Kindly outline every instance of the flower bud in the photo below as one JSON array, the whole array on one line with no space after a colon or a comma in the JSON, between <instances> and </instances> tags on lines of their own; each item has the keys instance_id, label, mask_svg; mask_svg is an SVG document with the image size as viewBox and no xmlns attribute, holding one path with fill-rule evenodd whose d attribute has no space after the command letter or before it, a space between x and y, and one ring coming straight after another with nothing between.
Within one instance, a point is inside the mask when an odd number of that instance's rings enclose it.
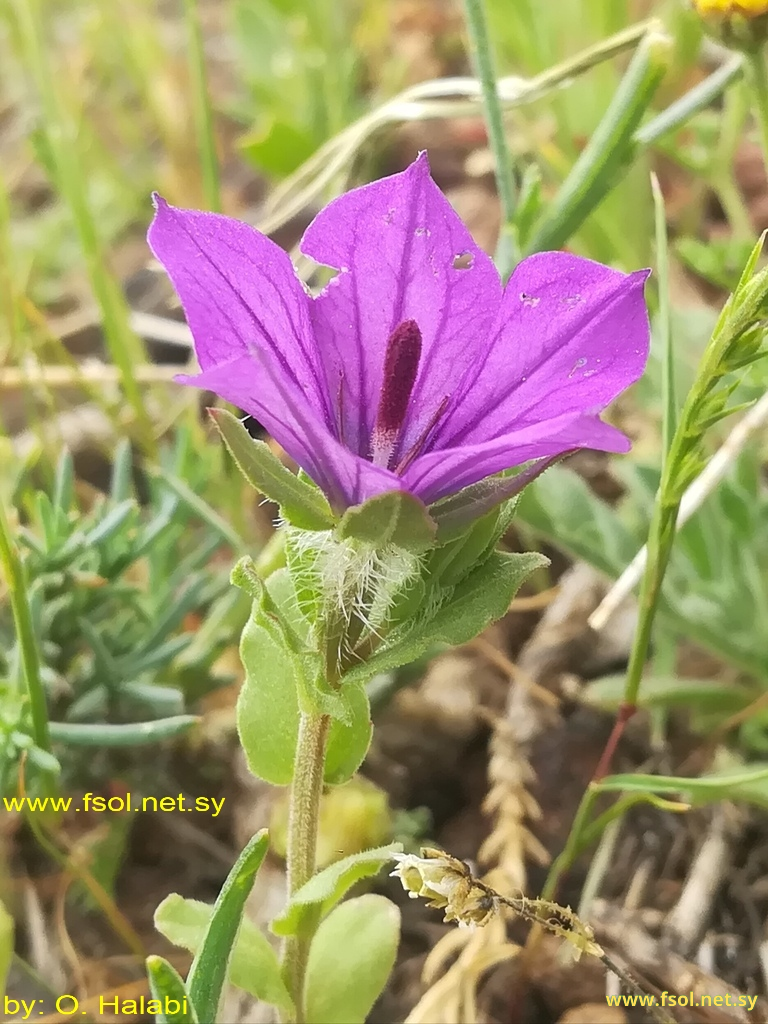
<instances>
[{"instance_id":1,"label":"flower bud","mask_svg":"<svg viewBox=\"0 0 768 1024\"><path fill-rule=\"evenodd\" d=\"M691 0L693 6L703 21L707 30L728 46L738 49L749 49L761 45L768 37L768 0Z\"/></svg>"}]
</instances>

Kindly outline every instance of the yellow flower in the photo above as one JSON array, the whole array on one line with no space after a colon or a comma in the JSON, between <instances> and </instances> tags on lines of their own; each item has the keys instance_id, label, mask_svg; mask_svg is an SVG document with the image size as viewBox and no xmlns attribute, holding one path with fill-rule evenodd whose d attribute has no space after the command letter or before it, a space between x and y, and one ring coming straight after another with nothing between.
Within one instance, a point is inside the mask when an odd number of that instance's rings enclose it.
<instances>
[{"instance_id":1,"label":"yellow flower","mask_svg":"<svg viewBox=\"0 0 768 1024\"><path fill-rule=\"evenodd\" d=\"M768 0L689 0L699 15L708 31L727 45L736 49L751 50L762 45L768 35Z\"/></svg>"},{"instance_id":2,"label":"yellow flower","mask_svg":"<svg viewBox=\"0 0 768 1024\"><path fill-rule=\"evenodd\" d=\"M704 17L711 15L740 15L746 18L753 18L768 13L768 0L693 0L693 4L699 14Z\"/></svg>"}]
</instances>

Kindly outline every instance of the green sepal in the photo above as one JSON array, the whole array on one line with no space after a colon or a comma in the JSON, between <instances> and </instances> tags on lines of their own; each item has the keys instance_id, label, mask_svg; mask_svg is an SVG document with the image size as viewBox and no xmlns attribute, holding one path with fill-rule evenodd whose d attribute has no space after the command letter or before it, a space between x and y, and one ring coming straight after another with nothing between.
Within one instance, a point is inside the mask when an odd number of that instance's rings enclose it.
<instances>
[{"instance_id":1,"label":"green sepal","mask_svg":"<svg viewBox=\"0 0 768 1024\"><path fill-rule=\"evenodd\" d=\"M363 1024L384 988L395 963L400 933L400 912L397 906L383 896L369 893L352 899L336 907L321 923L311 943L307 965L304 1000L306 1021L321 1021L325 1024Z\"/></svg>"},{"instance_id":2,"label":"green sepal","mask_svg":"<svg viewBox=\"0 0 768 1024\"><path fill-rule=\"evenodd\" d=\"M516 506L509 504L519 497L526 487L554 464L574 452L566 451L556 456L537 460L518 473L506 472L481 480L430 506L429 511L437 526L437 542L442 545L458 539L467 533L478 520L500 507L505 509L503 522L507 525L499 531L501 535L510 523Z\"/></svg>"},{"instance_id":3,"label":"green sepal","mask_svg":"<svg viewBox=\"0 0 768 1024\"><path fill-rule=\"evenodd\" d=\"M306 923L327 915L357 881L374 875L398 853L402 852L402 843L393 843L388 845L354 854L335 862L316 874L306 883L290 896L284 911L270 923L272 932L281 936L301 934Z\"/></svg>"},{"instance_id":4,"label":"green sepal","mask_svg":"<svg viewBox=\"0 0 768 1024\"><path fill-rule=\"evenodd\" d=\"M498 508L479 519L463 536L436 549L430 556L426 567L430 578L442 586L450 586L459 583L469 572L486 559L495 545L497 538L497 530L501 512Z\"/></svg>"},{"instance_id":5,"label":"green sepal","mask_svg":"<svg viewBox=\"0 0 768 1024\"><path fill-rule=\"evenodd\" d=\"M391 544L413 552L422 552L434 546L437 527L423 503L413 495L402 491L393 491L378 495L359 505L346 510L339 523L336 532L339 539L354 539L379 548Z\"/></svg>"},{"instance_id":6,"label":"green sepal","mask_svg":"<svg viewBox=\"0 0 768 1024\"><path fill-rule=\"evenodd\" d=\"M284 518L302 529L316 531L330 529L334 523L334 517L326 498L317 487L292 473L272 452L266 443L252 438L241 421L228 411L220 408L210 408L208 412L229 451L246 480L258 491L278 504Z\"/></svg>"},{"instance_id":7,"label":"green sepal","mask_svg":"<svg viewBox=\"0 0 768 1024\"><path fill-rule=\"evenodd\" d=\"M432 613L396 627L366 661L351 668L343 677L342 687L354 682L365 682L378 673L389 671L414 661L433 645L441 643L458 646L476 637L491 623L504 615L520 586L533 571L548 564L546 557L533 553L521 554L494 552L486 561L471 572L454 588L445 588L439 604Z\"/></svg>"},{"instance_id":8,"label":"green sepal","mask_svg":"<svg viewBox=\"0 0 768 1024\"><path fill-rule=\"evenodd\" d=\"M282 644L293 655L302 658L313 653L307 642L307 629L300 612L297 599L290 600L294 593L288 572L284 569L276 571L269 576L269 587L259 574L252 559L246 555L236 563L230 574L232 584L243 590L254 599L253 615L278 644ZM269 588L279 589L283 600L274 600Z\"/></svg>"},{"instance_id":9,"label":"green sepal","mask_svg":"<svg viewBox=\"0 0 768 1024\"><path fill-rule=\"evenodd\" d=\"M300 542L300 531L284 527L286 563L294 584L298 604L309 622L316 623L321 618L323 606L323 597L319 584L320 577L316 566L320 554L317 548Z\"/></svg>"}]
</instances>

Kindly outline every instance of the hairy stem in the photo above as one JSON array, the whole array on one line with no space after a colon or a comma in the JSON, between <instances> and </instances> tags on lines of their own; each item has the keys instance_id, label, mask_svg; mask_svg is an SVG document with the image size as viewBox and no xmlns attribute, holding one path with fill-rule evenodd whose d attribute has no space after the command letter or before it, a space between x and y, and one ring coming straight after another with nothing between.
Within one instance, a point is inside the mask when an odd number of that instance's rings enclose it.
<instances>
[{"instance_id":1,"label":"hairy stem","mask_svg":"<svg viewBox=\"0 0 768 1024\"><path fill-rule=\"evenodd\" d=\"M501 101L498 93L497 80L487 22L484 0L464 0L466 19L476 71L482 90L486 124L491 149L494 159L496 180L502 215L502 225L496 257L498 268L504 281L508 278L516 261L513 228L516 205L516 192L512 164L505 134Z\"/></svg>"},{"instance_id":2,"label":"hairy stem","mask_svg":"<svg viewBox=\"0 0 768 1024\"><path fill-rule=\"evenodd\" d=\"M327 715L303 713L300 722L290 806L287 864L289 894L293 894L311 878L315 871L320 798L322 794L326 745L330 719ZM287 938L283 951L283 968L285 979L295 1003L295 1015L292 1019L298 1024L304 1024L303 997L304 980L311 935L304 934Z\"/></svg>"}]
</instances>

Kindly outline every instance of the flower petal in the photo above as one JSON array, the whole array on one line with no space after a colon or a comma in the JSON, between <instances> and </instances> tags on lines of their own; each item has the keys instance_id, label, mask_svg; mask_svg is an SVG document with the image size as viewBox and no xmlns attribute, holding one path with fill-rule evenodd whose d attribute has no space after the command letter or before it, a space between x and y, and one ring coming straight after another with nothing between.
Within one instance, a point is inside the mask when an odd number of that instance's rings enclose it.
<instances>
[{"instance_id":1,"label":"flower petal","mask_svg":"<svg viewBox=\"0 0 768 1024\"><path fill-rule=\"evenodd\" d=\"M593 415L566 413L554 418L538 422L489 441L437 451L418 457L404 475L403 481L408 490L428 504L494 474L523 464L531 460L558 455L575 448L585 448L622 453L630 450L630 440L620 431Z\"/></svg>"},{"instance_id":2,"label":"flower petal","mask_svg":"<svg viewBox=\"0 0 768 1024\"><path fill-rule=\"evenodd\" d=\"M258 350L270 353L282 378L305 395L304 401L332 428L331 408L325 387L325 378L314 344L309 312L310 300L287 254L269 239L242 222L217 214L177 209L157 197L156 214L148 235L150 246L167 271L179 295L194 339L196 354L203 372ZM247 382L255 390L261 387L260 372L254 362Z\"/></svg>"},{"instance_id":3,"label":"flower petal","mask_svg":"<svg viewBox=\"0 0 768 1024\"><path fill-rule=\"evenodd\" d=\"M569 253L555 252L534 255L518 265L507 286L498 319L489 344L457 390L430 447L478 443L542 419L563 415L600 411L642 374L648 356L650 329L642 290L649 271L627 275Z\"/></svg>"},{"instance_id":4,"label":"flower petal","mask_svg":"<svg viewBox=\"0 0 768 1024\"><path fill-rule=\"evenodd\" d=\"M319 213L304 235L301 250L317 262L341 271L313 304L312 315L318 345L325 363L330 395L341 395L342 437L346 444L363 457L369 455L370 436L379 400L387 341L396 327L408 319L416 320L422 336L421 360L399 446L400 459L414 444L476 356L478 342L491 328L501 301L501 282L491 260L476 244L454 210L431 179L426 154L422 153L407 170L340 196ZM464 255L465 269L455 266L456 257Z\"/></svg>"},{"instance_id":5,"label":"flower petal","mask_svg":"<svg viewBox=\"0 0 768 1024\"><path fill-rule=\"evenodd\" d=\"M275 361L266 353L239 356L227 363L220 363L195 376L179 375L177 381L211 391L255 417L323 491L335 509L340 511L383 492L403 489L402 481L394 474L360 458L339 443L307 401L301 390L285 379ZM258 388L254 387L255 378L259 381Z\"/></svg>"}]
</instances>

